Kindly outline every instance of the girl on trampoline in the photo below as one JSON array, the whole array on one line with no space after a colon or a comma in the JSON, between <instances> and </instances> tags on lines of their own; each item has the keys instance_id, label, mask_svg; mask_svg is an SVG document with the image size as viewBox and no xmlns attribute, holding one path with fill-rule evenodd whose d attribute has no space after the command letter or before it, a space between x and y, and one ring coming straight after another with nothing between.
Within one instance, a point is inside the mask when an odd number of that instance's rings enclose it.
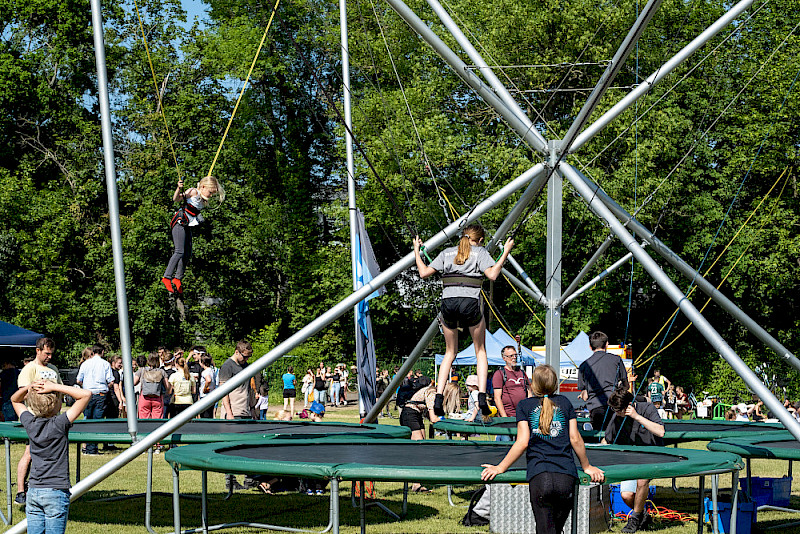
<instances>
[{"instance_id":1,"label":"girl on trampoline","mask_svg":"<svg viewBox=\"0 0 800 534\"><path fill-rule=\"evenodd\" d=\"M561 534L572 506L577 480L577 472L573 458L573 451L579 460L583 471L595 482L601 482L604 478L604 472L589 463L582 438L579 432L572 403L565 397L555 393L558 385L558 378L553 368L547 364L534 368L532 383L533 397L521 400L517 406L517 439L499 466L483 464L482 479L488 481L505 472L525 453L527 461L527 479L529 483L530 500L538 534Z\"/></svg>"},{"instance_id":2,"label":"girl on trampoline","mask_svg":"<svg viewBox=\"0 0 800 534\"><path fill-rule=\"evenodd\" d=\"M181 281L187 265L191 258L192 244L192 227L199 225L203 220L200 211L207 206L211 197L218 194L221 203L226 196L223 187L214 176L206 176L199 181L196 187L191 188L183 193L183 181L179 180L178 185L173 195L173 201L182 200L182 206L176 211L171 220L171 233L174 246L174 251L169 261L161 281L169 293L177 292L182 294L183 290Z\"/></svg>"},{"instance_id":3,"label":"girl on trampoline","mask_svg":"<svg viewBox=\"0 0 800 534\"><path fill-rule=\"evenodd\" d=\"M446 349L438 377L434 407L435 416L443 416L444 389L449 380L451 367L457 353L458 341L458 328L465 328L469 330L476 350L478 383L478 403L483 415L490 415L491 411L486 401L488 362L485 347L485 335L486 325L482 312L481 289L483 276L493 281L497 279L514 244L510 237L505 243L500 259L496 262L482 245L485 237L484 229L479 224L472 224L463 229L458 246L445 249L429 265L425 265L420 254L422 241L417 235L413 242L416 264L420 277L424 279L438 272L442 273L443 292L439 317L446 343Z\"/></svg>"}]
</instances>

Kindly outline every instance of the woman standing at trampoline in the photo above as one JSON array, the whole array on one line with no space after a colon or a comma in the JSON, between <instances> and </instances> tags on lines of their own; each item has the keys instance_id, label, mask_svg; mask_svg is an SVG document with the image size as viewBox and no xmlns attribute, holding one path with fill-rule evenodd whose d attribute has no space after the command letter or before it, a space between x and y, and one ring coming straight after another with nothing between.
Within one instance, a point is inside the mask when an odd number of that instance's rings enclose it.
<instances>
[{"instance_id":1,"label":"woman standing at trampoline","mask_svg":"<svg viewBox=\"0 0 800 534\"><path fill-rule=\"evenodd\" d=\"M224 189L214 176L206 176L199 181L196 187L183 192L183 181L179 180L178 185L173 195L173 201L181 200L183 204L173 216L171 222L171 233L174 246L174 251L169 261L161 281L169 292L183 293L181 281L186 267L191 259L192 243L192 227L199 225L203 220L200 211L207 206L211 197L219 193L220 203L225 199Z\"/></svg>"},{"instance_id":2,"label":"woman standing at trampoline","mask_svg":"<svg viewBox=\"0 0 800 534\"><path fill-rule=\"evenodd\" d=\"M445 249L429 265L425 265L420 254L422 241L417 235L413 242L416 264L420 277L424 279L438 272L442 273L443 293L439 317L446 343L445 355L441 365L436 388L437 393L434 405L434 414L443 417L443 393L450 376L450 369L457 353L459 328L468 328L476 350L479 395L478 402L483 415L489 415L491 411L486 401L488 362L485 347L485 336L486 324L482 313L481 289L483 276L493 281L497 279L514 244L510 237L505 243L500 258L496 263L482 245L486 234L479 224L472 224L463 229L458 246Z\"/></svg>"},{"instance_id":3,"label":"woman standing at trampoline","mask_svg":"<svg viewBox=\"0 0 800 534\"><path fill-rule=\"evenodd\" d=\"M579 432L573 406L567 398L555 393L558 385L558 377L550 365L535 367L532 382L532 389L535 396L520 401L517 406L517 439L500 465L483 464L482 480L491 480L498 474L506 472L525 452L527 461L527 479L529 483L530 500L538 534L557 534L561 533L572 506L577 480L577 472L573 458L573 451L581 463L582 469L595 483L604 480L603 471L591 465L588 460L583 440Z\"/></svg>"}]
</instances>

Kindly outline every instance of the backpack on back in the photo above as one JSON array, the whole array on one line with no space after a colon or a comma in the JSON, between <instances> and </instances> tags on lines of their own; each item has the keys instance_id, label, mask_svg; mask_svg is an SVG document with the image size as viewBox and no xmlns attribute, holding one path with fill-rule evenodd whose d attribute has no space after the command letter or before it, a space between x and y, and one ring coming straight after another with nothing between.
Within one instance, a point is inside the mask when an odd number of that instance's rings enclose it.
<instances>
[{"instance_id":1,"label":"backpack on back","mask_svg":"<svg viewBox=\"0 0 800 534\"><path fill-rule=\"evenodd\" d=\"M141 394L146 397L149 396L160 396L162 393L162 385L163 375L160 369L146 369L142 374L141 380L142 382L142 390Z\"/></svg>"}]
</instances>

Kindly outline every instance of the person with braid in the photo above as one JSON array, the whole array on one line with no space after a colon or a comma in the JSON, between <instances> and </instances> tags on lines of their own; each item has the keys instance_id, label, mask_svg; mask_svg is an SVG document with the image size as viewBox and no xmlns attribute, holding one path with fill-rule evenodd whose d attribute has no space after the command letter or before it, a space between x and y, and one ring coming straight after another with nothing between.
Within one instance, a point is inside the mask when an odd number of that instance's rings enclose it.
<instances>
[{"instance_id":1,"label":"person with braid","mask_svg":"<svg viewBox=\"0 0 800 534\"><path fill-rule=\"evenodd\" d=\"M191 259L192 243L192 227L199 225L204 220L200 212L207 205L211 197L218 194L221 202L225 199L225 193L223 187L214 176L206 176L199 181L197 185L183 193L183 181L179 181L173 196L173 201L181 200L184 204L173 216L171 222L171 234L174 246L174 251L169 261L161 281L169 293L177 292L182 294L183 290L181 281L186 267Z\"/></svg>"},{"instance_id":2,"label":"person with braid","mask_svg":"<svg viewBox=\"0 0 800 534\"><path fill-rule=\"evenodd\" d=\"M583 440L579 432L573 406L567 398L556 393L559 381L555 371L550 365L541 365L534 369L532 380L533 397L521 400L517 406L517 437L515 443L499 465L483 464L482 480L488 481L505 472L525 453L527 462L527 478L529 485L530 501L536 525L536 534L561 534L573 504L573 495L577 488L577 471L573 457L573 451L580 462L582 470L595 482L601 482L604 478L603 471L591 465L588 460Z\"/></svg>"},{"instance_id":3,"label":"person with braid","mask_svg":"<svg viewBox=\"0 0 800 534\"><path fill-rule=\"evenodd\" d=\"M496 262L482 245L485 237L484 229L477 223L463 228L458 246L445 249L427 266L423 261L419 251L423 242L417 235L413 242L416 264L420 276L423 280L438 272L442 273L443 292L439 317L446 343L445 355L440 367L437 383L434 410L435 415L443 417L444 389L449 380L451 367L458 349L458 328L468 329L472 338L476 353L479 394L478 402L483 415L490 415L491 411L486 400L488 361L485 346L486 323L483 316L481 294L483 276L493 281L497 279L514 244L514 240L510 238L504 243L502 255Z\"/></svg>"}]
</instances>

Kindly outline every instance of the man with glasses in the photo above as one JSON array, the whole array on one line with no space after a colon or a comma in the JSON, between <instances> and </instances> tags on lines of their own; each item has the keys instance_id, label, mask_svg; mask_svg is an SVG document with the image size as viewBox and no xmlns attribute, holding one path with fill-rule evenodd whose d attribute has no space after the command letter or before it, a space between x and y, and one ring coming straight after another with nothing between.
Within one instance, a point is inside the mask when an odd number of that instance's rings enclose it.
<instances>
[{"instance_id":1,"label":"man with glasses","mask_svg":"<svg viewBox=\"0 0 800 534\"><path fill-rule=\"evenodd\" d=\"M531 396L530 381L524 370L517 367L517 349L513 346L506 346L501 350L501 355L504 361L504 367L493 374L492 383L494 390L494 400L500 417L516 417L516 405L521 400ZM497 441L510 441L510 436L496 436L500 438L509 438Z\"/></svg>"},{"instance_id":2,"label":"man with glasses","mask_svg":"<svg viewBox=\"0 0 800 534\"><path fill-rule=\"evenodd\" d=\"M237 387L222 399L226 419L231 420L235 419L246 420L253 419L251 399L255 396L253 388L254 381L252 378ZM234 353L222 366L219 373L219 386L223 385L246 368L248 364L247 360L254 353L251 344L246 341L239 341L236 345L236 349ZM234 475L228 474L226 478L226 487L231 490L246 489L236 479Z\"/></svg>"}]
</instances>

